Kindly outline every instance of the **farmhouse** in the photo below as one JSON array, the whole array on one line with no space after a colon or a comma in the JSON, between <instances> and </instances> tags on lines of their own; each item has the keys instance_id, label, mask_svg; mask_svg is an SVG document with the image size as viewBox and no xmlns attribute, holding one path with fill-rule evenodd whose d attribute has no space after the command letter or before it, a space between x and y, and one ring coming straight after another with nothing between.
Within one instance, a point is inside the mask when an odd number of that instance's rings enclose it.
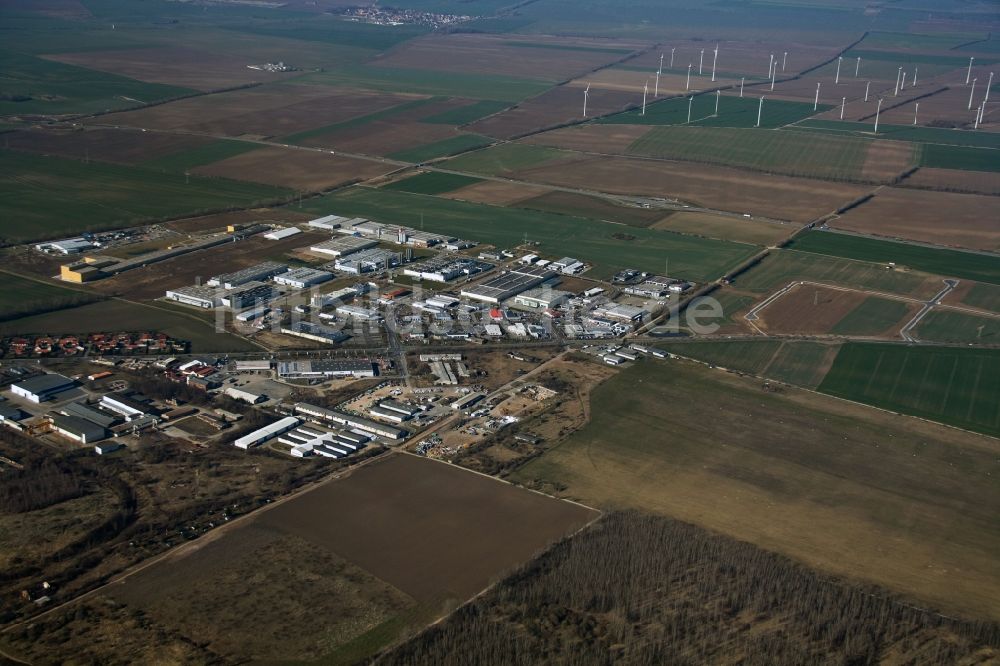
<instances>
[{"instance_id":1,"label":"farmhouse","mask_svg":"<svg viewBox=\"0 0 1000 666\"><path fill-rule=\"evenodd\" d=\"M61 393L73 388L77 385L74 380L58 374L45 374L33 377L11 384L11 392L15 395L26 399L34 403L40 403L51 399Z\"/></svg>"}]
</instances>

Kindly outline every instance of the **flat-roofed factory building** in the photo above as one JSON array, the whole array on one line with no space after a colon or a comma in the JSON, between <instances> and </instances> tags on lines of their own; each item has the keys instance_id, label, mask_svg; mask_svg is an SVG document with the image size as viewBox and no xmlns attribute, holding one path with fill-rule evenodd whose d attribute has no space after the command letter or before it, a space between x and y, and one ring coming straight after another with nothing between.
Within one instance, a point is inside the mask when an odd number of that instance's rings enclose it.
<instances>
[{"instance_id":1,"label":"flat-roofed factory building","mask_svg":"<svg viewBox=\"0 0 1000 666\"><path fill-rule=\"evenodd\" d=\"M465 297L493 304L497 304L544 283L550 283L559 275L555 272L544 267L530 266L516 268L478 284L464 289L460 293Z\"/></svg>"}]
</instances>

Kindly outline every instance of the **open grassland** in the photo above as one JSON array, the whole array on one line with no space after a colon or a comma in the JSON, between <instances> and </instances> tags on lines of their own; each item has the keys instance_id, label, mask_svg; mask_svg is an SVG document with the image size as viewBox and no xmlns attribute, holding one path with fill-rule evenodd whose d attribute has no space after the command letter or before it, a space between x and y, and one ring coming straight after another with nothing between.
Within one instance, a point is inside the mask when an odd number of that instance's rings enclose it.
<instances>
[{"instance_id":1,"label":"open grassland","mask_svg":"<svg viewBox=\"0 0 1000 666\"><path fill-rule=\"evenodd\" d=\"M513 474L515 480L603 506L634 507L689 521L775 551L836 575L877 583L918 601L955 614L1000 618L1000 582L993 555L1000 546L1000 492L995 443L975 435L790 388L772 391L751 380L681 361L642 362L606 381L593 392L591 423Z\"/></svg>"},{"instance_id":2,"label":"open grassland","mask_svg":"<svg viewBox=\"0 0 1000 666\"><path fill-rule=\"evenodd\" d=\"M791 250L774 250L760 262L735 279L734 283L739 289L759 293L770 292L797 280L807 280L841 286L929 298L944 286L941 282L926 274L899 270L890 270L872 263L819 255Z\"/></svg>"},{"instance_id":3,"label":"open grassland","mask_svg":"<svg viewBox=\"0 0 1000 666\"><path fill-rule=\"evenodd\" d=\"M580 534L556 546L447 619L384 655L378 663L394 666L430 663L451 666L473 663L624 664L739 663L756 654L773 666L787 666L808 663L829 665L854 661L925 663L966 663L997 650L996 624L945 619L928 610L911 607L881 588L870 589L811 570L793 560L689 524L637 511L615 511Z\"/></svg>"},{"instance_id":4,"label":"open grassland","mask_svg":"<svg viewBox=\"0 0 1000 666\"><path fill-rule=\"evenodd\" d=\"M919 323L914 332L916 337L921 340L950 343L967 343L1000 345L1000 316L994 317L978 316L952 310L937 308L928 313Z\"/></svg>"},{"instance_id":5,"label":"open grassland","mask_svg":"<svg viewBox=\"0 0 1000 666\"><path fill-rule=\"evenodd\" d=\"M989 148L1000 148L1000 133L906 125L888 125L880 123L878 136L882 138L919 143L928 143ZM873 122L861 122L809 119L795 123L794 129L815 132L832 132L848 135L871 136L873 129Z\"/></svg>"},{"instance_id":6,"label":"open grassland","mask_svg":"<svg viewBox=\"0 0 1000 666\"><path fill-rule=\"evenodd\" d=\"M216 332L211 314L161 305L146 305L119 300L107 300L39 315L29 316L0 323L0 335L33 335L82 334L94 332L123 331L160 331L176 339L189 340L193 352L249 351L258 350L257 346L238 336L223 332Z\"/></svg>"},{"instance_id":7,"label":"open grassland","mask_svg":"<svg viewBox=\"0 0 1000 666\"><path fill-rule=\"evenodd\" d=\"M19 317L77 306L99 300L101 296L78 289L71 289L6 273L0 273L0 279L4 287L0 295L0 321L15 319Z\"/></svg>"},{"instance_id":8,"label":"open grassland","mask_svg":"<svg viewBox=\"0 0 1000 666\"><path fill-rule=\"evenodd\" d=\"M655 228L740 242L767 245L781 241L790 235L797 227L760 220L748 220L741 217L695 212L680 211L671 214L654 225Z\"/></svg>"},{"instance_id":9,"label":"open grassland","mask_svg":"<svg viewBox=\"0 0 1000 666\"><path fill-rule=\"evenodd\" d=\"M50 61L19 52L0 50L0 90L3 94L0 104L0 116L85 114L132 107L194 93L191 89L143 82L117 75Z\"/></svg>"},{"instance_id":10,"label":"open grassland","mask_svg":"<svg viewBox=\"0 0 1000 666\"><path fill-rule=\"evenodd\" d=\"M206 210L226 208L282 199L291 193L281 188L226 180L157 172L150 169L91 163L0 150L0 235L6 242L19 242L95 230L126 226L142 221L176 216Z\"/></svg>"},{"instance_id":11,"label":"open grassland","mask_svg":"<svg viewBox=\"0 0 1000 666\"><path fill-rule=\"evenodd\" d=\"M381 189L391 191L400 191L420 194L435 195L452 191L484 181L474 177L438 172L423 172L385 185Z\"/></svg>"},{"instance_id":12,"label":"open grassland","mask_svg":"<svg viewBox=\"0 0 1000 666\"><path fill-rule=\"evenodd\" d=\"M688 97L674 98L647 104L645 116L639 108L598 119L597 123L612 124L651 125L694 125L708 127L724 127L751 128L756 126L760 100L748 97L742 98L729 95L722 96L719 101L719 114L715 115L716 95L712 94L695 95L690 103ZM760 127L772 129L799 121L832 108L822 104L816 112L809 103L778 100L765 100ZM688 119L689 104L691 112L689 124Z\"/></svg>"},{"instance_id":13,"label":"open grassland","mask_svg":"<svg viewBox=\"0 0 1000 666\"><path fill-rule=\"evenodd\" d=\"M996 436L1000 435L1000 360L1000 350L938 347L918 347L872 343L848 343L843 346L835 362L819 388L822 392L888 409Z\"/></svg>"},{"instance_id":14,"label":"open grassland","mask_svg":"<svg viewBox=\"0 0 1000 666\"><path fill-rule=\"evenodd\" d=\"M394 224L419 225L423 219L425 230L458 235L504 248L520 245L525 237L540 244L538 251L554 256L572 255L592 264L594 274L605 277L624 267L632 266L649 271L660 271L668 260L671 273L696 281L713 279L756 252L756 246L694 237L656 230L622 226L593 219L518 209L503 208L409 193L353 188L309 203L309 209L315 212L364 216L377 221Z\"/></svg>"},{"instance_id":15,"label":"open grassland","mask_svg":"<svg viewBox=\"0 0 1000 666\"><path fill-rule=\"evenodd\" d=\"M997 149L992 149L935 144L924 144L920 152L920 165L926 167L972 171L981 171L996 172L1000 171L1000 154Z\"/></svg>"},{"instance_id":16,"label":"open grassland","mask_svg":"<svg viewBox=\"0 0 1000 666\"><path fill-rule=\"evenodd\" d=\"M795 238L789 246L793 250L876 263L884 266L890 263L916 270L951 277L973 280L993 284L1000 284L1000 255L995 255L934 248L912 244L880 240L847 234L842 234L819 231L809 231Z\"/></svg>"},{"instance_id":17,"label":"open grassland","mask_svg":"<svg viewBox=\"0 0 1000 666\"><path fill-rule=\"evenodd\" d=\"M866 138L829 136L815 137L795 133L723 128L679 127L655 127L634 142L626 149L628 154L660 158L720 164L789 175L846 180L861 180L870 143ZM907 168L906 163L886 170L883 181Z\"/></svg>"},{"instance_id":18,"label":"open grassland","mask_svg":"<svg viewBox=\"0 0 1000 666\"><path fill-rule=\"evenodd\" d=\"M507 143L451 159L441 166L454 170L491 175L510 174L522 169L555 162L574 156L571 152L525 144Z\"/></svg>"},{"instance_id":19,"label":"open grassland","mask_svg":"<svg viewBox=\"0 0 1000 666\"><path fill-rule=\"evenodd\" d=\"M408 149L390 153L388 157L399 160L418 163L433 159L449 156L486 146L494 142L490 138L475 134L460 134L455 136Z\"/></svg>"}]
</instances>

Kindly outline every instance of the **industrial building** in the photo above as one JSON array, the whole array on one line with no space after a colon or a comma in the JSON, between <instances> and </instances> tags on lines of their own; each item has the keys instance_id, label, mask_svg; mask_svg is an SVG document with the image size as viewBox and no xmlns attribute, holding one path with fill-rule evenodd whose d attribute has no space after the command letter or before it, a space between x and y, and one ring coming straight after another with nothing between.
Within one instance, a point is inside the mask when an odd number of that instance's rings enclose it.
<instances>
[{"instance_id":1,"label":"industrial building","mask_svg":"<svg viewBox=\"0 0 1000 666\"><path fill-rule=\"evenodd\" d=\"M328 344L334 344L342 342L351 336L341 330L319 324L301 321L289 324L280 328L280 332L286 334Z\"/></svg>"},{"instance_id":2,"label":"industrial building","mask_svg":"<svg viewBox=\"0 0 1000 666\"><path fill-rule=\"evenodd\" d=\"M617 304L611 303L596 309L593 313L595 317L605 318L613 321L637 323L641 321L650 314L646 309L624 304Z\"/></svg>"},{"instance_id":3,"label":"industrial building","mask_svg":"<svg viewBox=\"0 0 1000 666\"><path fill-rule=\"evenodd\" d=\"M579 272L584 268L584 264L575 258L569 257L563 257L561 259L551 262L548 267L566 274L571 274Z\"/></svg>"},{"instance_id":4,"label":"industrial building","mask_svg":"<svg viewBox=\"0 0 1000 666\"><path fill-rule=\"evenodd\" d=\"M108 428L118 423L121 419L120 415L103 411L96 407L93 407L82 402L71 402L61 407L58 411L65 415L84 419L103 427Z\"/></svg>"},{"instance_id":5,"label":"industrial building","mask_svg":"<svg viewBox=\"0 0 1000 666\"><path fill-rule=\"evenodd\" d=\"M43 374L13 383L10 387L12 394L26 399L37 404L51 399L60 393L70 390L76 386L76 382L70 378L57 374Z\"/></svg>"},{"instance_id":6,"label":"industrial building","mask_svg":"<svg viewBox=\"0 0 1000 666\"><path fill-rule=\"evenodd\" d=\"M166 299L201 308L210 309L220 306L222 303L222 297L225 291L215 286L199 285L194 285L170 290L167 290L165 295Z\"/></svg>"},{"instance_id":7,"label":"industrial building","mask_svg":"<svg viewBox=\"0 0 1000 666\"><path fill-rule=\"evenodd\" d=\"M353 377L374 377L376 374L374 365L370 359L314 359L316 360L293 361L283 361L278 363L277 370L279 377L286 378Z\"/></svg>"},{"instance_id":8,"label":"industrial building","mask_svg":"<svg viewBox=\"0 0 1000 666\"><path fill-rule=\"evenodd\" d=\"M315 219L311 220L306 224L311 228L316 229L331 230L338 229L347 218L335 215L328 215Z\"/></svg>"},{"instance_id":9,"label":"industrial building","mask_svg":"<svg viewBox=\"0 0 1000 666\"><path fill-rule=\"evenodd\" d=\"M446 282L461 277L469 277L492 269L495 265L469 258L457 257L439 256L403 269L404 275L424 280L439 282Z\"/></svg>"},{"instance_id":10,"label":"industrial building","mask_svg":"<svg viewBox=\"0 0 1000 666\"><path fill-rule=\"evenodd\" d=\"M409 415L393 410L385 409L377 405L372 405L368 411L372 416L395 423L401 423L409 419Z\"/></svg>"},{"instance_id":11,"label":"industrial building","mask_svg":"<svg viewBox=\"0 0 1000 666\"><path fill-rule=\"evenodd\" d=\"M54 414L50 416L54 430L58 433L75 441L85 444L98 441L107 437L107 431L104 427L83 418L58 414Z\"/></svg>"},{"instance_id":12,"label":"industrial building","mask_svg":"<svg viewBox=\"0 0 1000 666\"><path fill-rule=\"evenodd\" d=\"M247 371L253 372L270 371L272 364L271 360L237 360L235 363L235 369L242 372Z\"/></svg>"},{"instance_id":13,"label":"industrial building","mask_svg":"<svg viewBox=\"0 0 1000 666\"><path fill-rule=\"evenodd\" d=\"M311 424L307 426L301 426L279 437L278 442L291 446L289 454L295 457L305 457L313 455L335 458L345 457L362 449L372 439L367 435L347 430L321 430Z\"/></svg>"},{"instance_id":14,"label":"industrial building","mask_svg":"<svg viewBox=\"0 0 1000 666\"><path fill-rule=\"evenodd\" d=\"M67 255L71 254L75 254L95 248L95 244L81 237L47 242L36 244L35 249L42 252Z\"/></svg>"},{"instance_id":15,"label":"industrial building","mask_svg":"<svg viewBox=\"0 0 1000 666\"><path fill-rule=\"evenodd\" d=\"M568 301L573 295L571 292L556 290L546 287L539 287L527 291L517 295L514 299L514 304L534 309L547 309L555 307Z\"/></svg>"},{"instance_id":16,"label":"industrial building","mask_svg":"<svg viewBox=\"0 0 1000 666\"><path fill-rule=\"evenodd\" d=\"M250 404L256 404L265 401L265 397L260 395L251 393L234 387L227 387L224 392L228 397L238 400L246 402Z\"/></svg>"},{"instance_id":17,"label":"industrial building","mask_svg":"<svg viewBox=\"0 0 1000 666\"><path fill-rule=\"evenodd\" d=\"M304 267L291 270L287 272L277 275L272 278L275 283L292 287L298 289L304 289L330 280L334 277L332 273L325 271Z\"/></svg>"},{"instance_id":18,"label":"industrial building","mask_svg":"<svg viewBox=\"0 0 1000 666\"><path fill-rule=\"evenodd\" d=\"M264 262L253 266L233 272L214 276L207 281L208 286L221 286L227 289L233 289L238 286L251 282L267 281L275 275L288 271L288 266L277 262Z\"/></svg>"},{"instance_id":19,"label":"industrial building","mask_svg":"<svg viewBox=\"0 0 1000 666\"><path fill-rule=\"evenodd\" d=\"M344 256L356 252L375 247L379 243L375 240L353 236L342 236L310 246L309 250L314 253L336 257Z\"/></svg>"},{"instance_id":20,"label":"industrial building","mask_svg":"<svg viewBox=\"0 0 1000 666\"><path fill-rule=\"evenodd\" d=\"M130 396L118 393L103 395L99 404L101 408L122 415L127 423L146 416L150 409L148 405Z\"/></svg>"},{"instance_id":21,"label":"industrial building","mask_svg":"<svg viewBox=\"0 0 1000 666\"><path fill-rule=\"evenodd\" d=\"M463 289L460 295L473 299L489 303L497 304L541 284L553 281L558 275L553 271L543 267L527 266L513 269L477 285Z\"/></svg>"},{"instance_id":22,"label":"industrial building","mask_svg":"<svg viewBox=\"0 0 1000 666\"><path fill-rule=\"evenodd\" d=\"M409 434L404 430L380 423L361 417L305 403L296 403L295 408L295 413L299 413L325 421L336 423L368 433L395 440L402 439Z\"/></svg>"},{"instance_id":23,"label":"industrial building","mask_svg":"<svg viewBox=\"0 0 1000 666\"><path fill-rule=\"evenodd\" d=\"M351 305L341 305L334 310L342 316L349 317L355 320L362 321L371 321L376 322L382 320L382 315L375 309L365 308L361 306Z\"/></svg>"},{"instance_id":24,"label":"industrial building","mask_svg":"<svg viewBox=\"0 0 1000 666\"><path fill-rule=\"evenodd\" d=\"M280 240L301 233L300 229L296 227L288 227L281 229L277 229L263 235L264 238L270 240Z\"/></svg>"},{"instance_id":25,"label":"industrial building","mask_svg":"<svg viewBox=\"0 0 1000 666\"><path fill-rule=\"evenodd\" d=\"M651 298L661 298L668 295L672 292L679 293L687 289L690 285L680 280L672 278L657 276L647 276L641 283L624 287L623 292L627 294Z\"/></svg>"},{"instance_id":26,"label":"industrial building","mask_svg":"<svg viewBox=\"0 0 1000 666\"><path fill-rule=\"evenodd\" d=\"M339 257L334 263L336 270L353 274L360 274L370 272L377 272L401 265L403 256L399 253L379 248L372 248Z\"/></svg>"},{"instance_id":27,"label":"industrial building","mask_svg":"<svg viewBox=\"0 0 1000 666\"><path fill-rule=\"evenodd\" d=\"M270 308L266 307L257 307L238 313L235 318L238 321L245 323L264 316L270 312Z\"/></svg>"},{"instance_id":28,"label":"industrial building","mask_svg":"<svg viewBox=\"0 0 1000 666\"><path fill-rule=\"evenodd\" d=\"M451 407L453 410L460 411L472 406L485 398L485 394L481 393L473 392L455 400L451 403Z\"/></svg>"},{"instance_id":29,"label":"industrial building","mask_svg":"<svg viewBox=\"0 0 1000 666\"><path fill-rule=\"evenodd\" d=\"M267 283L254 281L242 284L221 297L221 304L234 310L243 310L249 308L258 308L274 299L278 294L273 285Z\"/></svg>"},{"instance_id":30,"label":"industrial building","mask_svg":"<svg viewBox=\"0 0 1000 666\"><path fill-rule=\"evenodd\" d=\"M237 439L233 442L234 446L245 450L258 445L281 434L286 432L299 425L300 419L293 417L286 417Z\"/></svg>"}]
</instances>

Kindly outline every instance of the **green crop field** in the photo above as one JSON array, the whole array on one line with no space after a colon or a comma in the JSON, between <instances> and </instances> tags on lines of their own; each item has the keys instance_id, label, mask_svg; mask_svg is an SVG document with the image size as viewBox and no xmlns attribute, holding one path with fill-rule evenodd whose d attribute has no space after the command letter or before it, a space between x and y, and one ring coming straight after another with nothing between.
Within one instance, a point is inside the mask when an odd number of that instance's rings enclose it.
<instances>
[{"instance_id":1,"label":"green crop field","mask_svg":"<svg viewBox=\"0 0 1000 666\"><path fill-rule=\"evenodd\" d=\"M949 145L991 148L1000 148L1000 133L906 125L894 125L880 124L878 138L921 143L936 143ZM872 137L873 122L859 122L830 120L806 119L785 130L806 131L811 133L832 132L841 134Z\"/></svg>"},{"instance_id":2,"label":"green crop field","mask_svg":"<svg viewBox=\"0 0 1000 666\"><path fill-rule=\"evenodd\" d=\"M152 169L175 172L183 172L255 150L260 149L261 145L255 143L221 139L199 147L181 151L143 162L141 166Z\"/></svg>"},{"instance_id":3,"label":"green crop field","mask_svg":"<svg viewBox=\"0 0 1000 666\"><path fill-rule=\"evenodd\" d=\"M979 283L972 286L961 302L970 306L1000 313L1000 286L988 284L983 284Z\"/></svg>"},{"instance_id":4,"label":"green crop field","mask_svg":"<svg viewBox=\"0 0 1000 666\"><path fill-rule=\"evenodd\" d=\"M378 25L354 21L346 21L326 14L318 13L309 15L301 20L291 20L278 23L234 25L234 30L259 35L356 47L376 52L386 50L404 41L429 32L428 28L415 25L396 25L392 26Z\"/></svg>"},{"instance_id":5,"label":"green crop field","mask_svg":"<svg viewBox=\"0 0 1000 666\"><path fill-rule=\"evenodd\" d=\"M924 144L920 152L920 165L926 167L993 172L1000 172L1000 151L992 149L934 144Z\"/></svg>"},{"instance_id":6,"label":"green crop field","mask_svg":"<svg viewBox=\"0 0 1000 666\"><path fill-rule=\"evenodd\" d=\"M872 31L864 39L860 45L867 49L889 49L933 51L948 51L974 40L986 38L986 34L971 34L967 33L957 34L917 34L905 32L890 32Z\"/></svg>"},{"instance_id":7,"label":"green crop field","mask_svg":"<svg viewBox=\"0 0 1000 666\"><path fill-rule=\"evenodd\" d=\"M736 320L735 316L737 312L748 310L756 300L752 297L731 291L723 287L712 292L708 297L713 298L719 303L722 308L724 321L735 322Z\"/></svg>"},{"instance_id":8,"label":"green crop field","mask_svg":"<svg viewBox=\"0 0 1000 666\"><path fill-rule=\"evenodd\" d=\"M210 316L206 317L203 313L183 311L179 309L140 304L118 300L108 300L13 320L0 323L0 335L45 334L52 335L115 331L159 331L176 338L190 341L194 352L252 351L260 348L237 335L216 332Z\"/></svg>"},{"instance_id":9,"label":"green crop field","mask_svg":"<svg viewBox=\"0 0 1000 666\"><path fill-rule=\"evenodd\" d=\"M839 346L807 341L785 341L764 373L767 378L812 389L820 384L839 348Z\"/></svg>"},{"instance_id":10,"label":"green crop field","mask_svg":"<svg viewBox=\"0 0 1000 666\"><path fill-rule=\"evenodd\" d=\"M765 293L786 285L795 280L810 280L822 283L915 296L932 296L934 287L929 290L926 285L929 276L919 273L889 270L871 263L789 250L777 250L772 252L758 264L736 278L734 283L739 289L761 293Z\"/></svg>"},{"instance_id":11,"label":"green crop field","mask_svg":"<svg viewBox=\"0 0 1000 666\"><path fill-rule=\"evenodd\" d=\"M851 342L843 346L832 367L819 387L822 392L892 410L996 436L1000 435L1000 351L970 348L916 347L901 345Z\"/></svg>"},{"instance_id":12,"label":"green crop field","mask_svg":"<svg viewBox=\"0 0 1000 666\"><path fill-rule=\"evenodd\" d=\"M166 173L148 169L99 163L90 163L10 151L0 151L0 237L9 242L21 242L90 230L114 228L149 220L235 206L244 206L282 199L292 193L281 188L226 180Z\"/></svg>"},{"instance_id":13,"label":"green crop field","mask_svg":"<svg viewBox=\"0 0 1000 666\"><path fill-rule=\"evenodd\" d=\"M663 271L666 265L670 274L696 281L715 279L729 268L757 252L757 246L694 237L656 230L631 227L585 218L521 209L511 209L407 193L355 187L310 202L308 208L313 212L363 216L385 223L415 225L423 222L427 231L448 233L504 248L520 245L525 237L540 244L538 251L555 256L573 255L594 265L593 274L606 277L622 268L632 266L649 271Z\"/></svg>"},{"instance_id":14,"label":"green crop field","mask_svg":"<svg viewBox=\"0 0 1000 666\"><path fill-rule=\"evenodd\" d=\"M754 128L757 122L760 98L748 97L742 98L724 94L719 101L719 116L714 116L716 94L702 94L694 96L691 106L691 125L710 127L725 127ZM687 125L689 98L672 98L647 105L646 114L642 115L639 109L632 110L601 118L596 121L601 124L666 125ZM832 108L823 104L814 112L812 104L778 100L765 100L761 115L761 128L776 128L799 121Z\"/></svg>"},{"instance_id":15,"label":"green crop field","mask_svg":"<svg viewBox=\"0 0 1000 666\"><path fill-rule=\"evenodd\" d=\"M847 234L822 231L809 231L793 239L788 247L795 250L876 263L884 265L893 262L899 266L934 274L978 281L993 284L1000 284L1000 256L987 254L934 248L912 244L881 240Z\"/></svg>"},{"instance_id":16,"label":"green crop field","mask_svg":"<svg viewBox=\"0 0 1000 666\"><path fill-rule=\"evenodd\" d=\"M80 305L102 299L99 294L76 289L72 289L25 278L7 273L0 273L4 288L0 295L0 321L5 321L29 314L41 313Z\"/></svg>"},{"instance_id":17,"label":"green crop field","mask_svg":"<svg viewBox=\"0 0 1000 666\"><path fill-rule=\"evenodd\" d=\"M1000 344L1000 317L978 316L952 310L938 308L931 311L920 321L915 331L915 335L918 339L934 342L955 343Z\"/></svg>"},{"instance_id":18,"label":"green crop field","mask_svg":"<svg viewBox=\"0 0 1000 666\"><path fill-rule=\"evenodd\" d=\"M471 133L469 134L461 134L450 138L409 149L388 154L389 158L410 162L419 163L438 158L449 156L490 145L494 140L488 137Z\"/></svg>"},{"instance_id":19,"label":"green crop field","mask_svg":"<svg viewBox=\"0 0 1000 666\"><path fill-rule=\"evenodd\" d=\"M481 100L472 104L445 111L422 119L422 122L460 126L466 124L471 123L484 117L502 111L510 106L509 102L492 100Z\"/></svg>"},{"instance_id":20,"label":"green crop field","mask_svg":"<svg viewBox=\"0 0 1000 666\"><path fill-rule=\"evenodd\" d=\"M762 340L730 341L723 342L707 341L676 343L662 343L655 345L668 352L707 363L711 365L761 376L783 343L775 339Z\"/></svg>"},{"instance_id":21,"label":"green crop field","mask_svg":"<svg viewBox=\"0 0 1000 666\"><path fill-rule=\"evenodd\" d=\"M550 162L571 157L573 153L568 151L526 144L506 143L467 155L463 155L450 160L443 166L458 171L464 171L489 175L498 175L541 165Z\"/></svg>"},{"instance_id":22,"label":"green crop field","mask_svg":"<svg viewBox=\"0 0 1000 666\"><path fill-rule=\"evenodd\" d=\"M125 77L51 61L16 52L0 50L0 116L31 114L81 114L134 107L152 102L191 94L195 91L184 88L143 82Z\"/></svg>"},{"instance_id":23,"label":"green crop field","mask_svg":"<svg viewBox=\"0 0 1000 666\"><path fill-rule=\"evenodd\" d=\"M836 335L853 336L873 336L883 333L902 320L908 312L907 304L898 300L869 296L832 327L830 332Z\"/></svg>"},{"instance_id":24,"label":"green crop field","mask_svg":"<svg viewBox=\"0 0 1000 666\"><path fill-rule=\"evenodd\" d=\"M434 195L453 191L482 181L483 180L474 177L438 172L424 172L383 186L381 190L408 192L412 193Z\"/></svg>"},{"instance_id":25,"label":"green crop field","mask_svg":"<svg viewBox=\"0 0 1000 666\"><path fill-rule=\"evenodd\" d=\"M863 65L865 61L875 60L896 63L896 67L902 65L905 69L913 64L920 65L926 64L933 65L939 65L948 69L955 69L967 66L969 61L967 57L955 55L951 56L935 54L928 54L905 52L861 49L851 49L845 53L845 59L861 57ZM1000 61L996 58L977 58L977 63L984 65L993 64Z\"/></svg>"},{"instance_id":26,"label":"green crop field","mask_svg":"<svg viewBox=\"0 0 1000 666\"><path fill-rule=\"evenodd\" d=\"M348 65L301 77L297 82L351 87L392 92L404 92L514 102L539 94L548 88L552 82L485 74L469 74L417 69L380 67L371 65Z\"/></svg>"},{"instance_id":27,"label":"green crop field","mask_svg":"<svg viewBox=\"0 0 1000 666\"><path fill-rule=\"evenodd\" d=\"M319 127L288 135L284 139L287 143L300 144L309 139L342 130L362 127L376 120L383 120L407 111L432 103L442 101L441 97L431 97L406 102L378 111L328 125Z\"/></svg>"},{"instance_id":28,"label":"green crop field","mask_svg":"<svg viewBox=\"0 0 1000 666\"><path fill-rule=\"evenodd\" d=\"M654 128L633 142L627 149L628 154L669 159L694 161L755 169L784 174L837 179L860 179L870 143L868 139L856 137L821 136L808 136L800 133L765 131L753 129L743 129L663 126Z\"/></svg>"}]
</instances>

